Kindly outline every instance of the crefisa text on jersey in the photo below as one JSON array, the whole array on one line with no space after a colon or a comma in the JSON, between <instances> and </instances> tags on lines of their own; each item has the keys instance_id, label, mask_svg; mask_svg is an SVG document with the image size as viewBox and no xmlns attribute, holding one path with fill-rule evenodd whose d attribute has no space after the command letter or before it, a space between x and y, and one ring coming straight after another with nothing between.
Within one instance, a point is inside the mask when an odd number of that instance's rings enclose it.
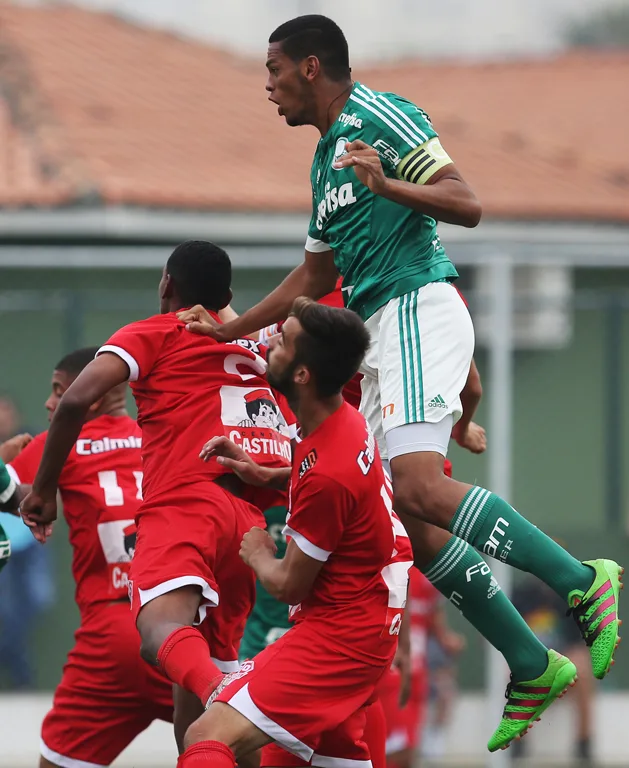
<instances>
[{"instance_id":1,"label":"crefisa text on jersey","mask_svg":"<svg viewBox=\"0 0 629 768\"><path fill-rule=\"evenodd\" d=\"M316 225L319 230L323 230L323 223L329 214L337 210L337 208L346 206L355 203L357 199L354 193L352 182L347 182L340 186L331 188L330 181L325 185L325 195L324 199L317 203L317 214Z\"/></svg>"}]
</instances>

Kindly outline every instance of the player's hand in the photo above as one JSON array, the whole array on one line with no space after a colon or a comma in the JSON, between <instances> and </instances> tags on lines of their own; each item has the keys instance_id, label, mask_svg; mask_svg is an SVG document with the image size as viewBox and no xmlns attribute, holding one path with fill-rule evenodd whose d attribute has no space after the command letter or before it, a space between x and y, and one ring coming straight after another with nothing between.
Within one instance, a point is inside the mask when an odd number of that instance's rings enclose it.
<instances>
[{"instance_id":1,"label":"player's hand","mask_svg":"<svg viewBox=\"0 0 629 768\"><path fill-rule=\"evenodd\" d=\"M6 463L11 463L32 440L33 438L29 433L22 433L11 438L0 445L0 458Z\"/></svg>"},{"instance_id":2,"label":"player's hand","mask_svg":"<svg viewBox=\"0 0 629 768\"><path fill-rule=\"evenodd\" d=\"M254 527L244 535L241 543L240 552L240 556L245 563L250 566L252 565L252 560L258 553L266 551L271 557L275 557L277 547L273 539L268 532L258 527Z\"/></svg>"},{"instance_id":3,"label":"player's hand","mask_svg":"<svg viewBox=\"0 0 629 768\"><path fill-rule=\"evenodd\" d=\"M444 652L452 656L458 655L466 648L466 641L464 636L458 633L451 631L447 631L443 636L439 638L439 642Z\"/></svg>"},{"instance_id":4,"label":"player's hand","mask_svg":"<svg viewBox=\"0 0 629 768\"><path fill-rule=\"evenodd\" d=\"M219 323L215 320L205 308L200 305L196 305L190 309L184 310L176 314L178 319L186 324L186 330L199 335L208 336L222 342L232 341L236 337L229 337L229 333L226 333L227 326Z\"/></svg>"},{"instance_id":5,"label":"player's hand","mask_svg":"<svg viewBox=\"0 0 629 768\"><path fill-rule=\"evenodd\" d=\"M359 139L346 144L346 154L341 157L332 166L337 169L345 167L354 167L357 178L375 194L381 194L386 186L387 181L378 152L372 147Z\"/></svg>"},{"instance_id":6,"label":"player's hand","mask_svg":"<svg viewBox=\"0 0 629 768\"><path fill-rule=\"evenodd\" d=\"M31 491L20 504L19 511L23 521L30 529L35 539L41 543L45 543L52 534L53 527L52 524L57 518L57 505L56 494L51 497L41 495L31 490Z\"/></svg>"},{"instance_id":7,"label":"player's hand","mask_svg":"<svg viewBox=\"0 0 629 768\"><path fill-rule=\"evenodd\" d=\"M207 442L203 447L199 455L202 460L206 462L215 457L217 462L230 470L240 478L245 484L260 487L267 485L267 479L263 468L256 464L250 456L239 446L224 436L216 436Z\"/></svg>"},{"instance_id":8,"label":"player's hand","mask_svg":"<svg viewBox=\"0 0 629 768\"><path fill-rule=\"evenodd\" d=\"M452 436L460 446L476 454L481 454L487 449L487 439L485 429L474 422L470 422L466 429L457 429L458 424L453 428Z\"/></svg>"},{"instance_id":9,"label":"player's hand","mask_svg":"<svg viewBox=\"0 0 629 768\"><path fill-rule=\"evenodd\" d=\"M403 649L399 645L394 658L393 665L399 672L400 676L399 705L400 708L404 708L408 702L411 692L412 674L411 657L409 652Z\"/></svg>"}]
</instances>

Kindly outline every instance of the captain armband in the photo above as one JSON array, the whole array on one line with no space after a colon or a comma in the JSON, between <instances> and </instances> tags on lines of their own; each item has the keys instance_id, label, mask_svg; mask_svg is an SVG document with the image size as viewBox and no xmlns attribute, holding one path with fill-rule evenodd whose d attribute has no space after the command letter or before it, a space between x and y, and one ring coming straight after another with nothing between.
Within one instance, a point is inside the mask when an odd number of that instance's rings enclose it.
<instances>
[{"instance_id":1,"label":"captain armband","mask_svg":"<svg viewBox=\"0 0 629 768\"><path fill-rule=\"evenodd\" d=\"M396 176L400 179L415 184L424 184L439 170L453 162L441 145L439 138L435 137L417 147L404 157L399 163L396 169Z\"/></svg>"}]
</instances>

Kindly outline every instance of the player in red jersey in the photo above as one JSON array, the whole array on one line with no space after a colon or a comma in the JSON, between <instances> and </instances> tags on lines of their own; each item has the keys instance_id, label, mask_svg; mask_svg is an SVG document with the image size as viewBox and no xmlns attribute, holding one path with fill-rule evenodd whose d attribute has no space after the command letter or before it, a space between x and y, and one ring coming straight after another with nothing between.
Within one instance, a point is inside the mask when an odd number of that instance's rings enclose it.
<instances>
[{"instance_id":1,"label":"player in red jersey","mask_svg":"<svg viewBox=\"0 0 629 768\"><path fill-rule=\"evenodd\" d=\"M265 379L266 361L257 354L257 344L247 340L221 345L187 332L174 313L197 302L215 314L230 301L231 264L226 252L211 243L192 241L178 245L168 260L159 287L161 314L125 327L113 335L63 396L54 418L31 495L22 503L23 517L39 534L56 516L55 493L63 462L76 438L89 408L114 386L130 380L138 408L138 421L142 429L143 501L137 513L137 544L131 571L132 606L141 637L143 658L157 665L175 685L175 721L180 735L188 719L198 716L222 674L238 669L237 647L255 596L255 575L237 556L243 534L264 519L258 508L244 500L244 484L218 462L208 466L199 459L199 453L208 435L226 435L267 467L289 467L291 450L288 428Z\"/></svg>"},{"instance_id":2,"label":"player in red jersey","mask_svg":"<svg viewBox=\"0 0 629 768\"><path fill-rule=\"evenodd\" d=\"M124 384L111 390L94 404L60 474L59 487L73 552L72 567L81 622L60 683L56 690L52 710L47 714L42 727L40 767L86 768L109 765L128 744L156 718L172 722L172 687L165 678L139 657L140 642L130 611L128 595L128 573L135 546L135 515L141 502L142 465L141 460L141 430L125 409L126 388ZM52 391L46 402L49 418L54 414L64 393L93 358L98 348L84 348L69 354L56 365L52 378ZM7 467L15 482L23 486L32 484L39 467L47 434L42 432Z\"/></svg>"},{"instance_id":3,"label":"player in red jersey","mask_svg":"<svg viewBox=\"0 0 629 768\"><path fill-rule=\"evenodd\" d=\"M291 764L336 765L358 760L369 766L369 752L363 740L366 705L373 699L375 687L394 657L404 607L412 554L405 530L393 512L390 482L383 470L374 437L361 414L343 401L341 388L354 375L369 343L364 326L356 314L298 299L278 338L271 341L268 378L274 387L285 394L302 428L301 442L297 444L290 479L290 510L285 531L289 540L284 558L274 558L274 542L267 532L255 528L243 540L241 554L269 593L289 605L296 625L220 685L207 712L189 728L180 768L199 766L231 768L254 750L273 742L292 753ZM246 481L264 482L289 473L256 467L238 447L223 438L213 438L203 451L205 456L219 455L218 461L236 470ZM263 765L284 764L284 753L273 746L263 757Z\"/></svg>"}]
</instances>

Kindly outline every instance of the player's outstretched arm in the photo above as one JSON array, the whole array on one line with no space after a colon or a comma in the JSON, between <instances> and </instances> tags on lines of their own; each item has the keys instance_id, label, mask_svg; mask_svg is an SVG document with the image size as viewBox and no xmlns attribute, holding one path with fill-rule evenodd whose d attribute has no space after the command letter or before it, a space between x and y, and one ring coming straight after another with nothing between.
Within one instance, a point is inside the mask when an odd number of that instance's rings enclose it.
<instances>
[{"instance_id":1,"label":"player's outstretched arm","mask_svg":"<svg viewBox=\"0 0 629 768\"><path fill-rule=\"evenodd\" d=\"M178 318L187 324L188 330L226 342L245 337L267 326L286 319L296 298L303 295L317 300L334 290L338 276L334 261L333 252L313 253L306 251L304 262L294 269L277 288L259 303L241 315L222 325L214 322L208 312L200 306L178 313Z\"/></svg>"},{"instance_id":2,"label":"player's outstretched arm","mask_svg":"<svg viewBox=\"0 0 629 768\"><path fill-rule=\"evenodd\" d=\"M276 547L272 537L265 531L259 528L252 528L242 539L240 554L242 558L254 571L259 581L270 595L281 602L296 606L308 596L324 563L305 554L292 539L288 543L284 558L280 559L275 558Z\"/></svg>"},{"instance_id":3,"label":"player's outstretched arm","mask_svg":"<svg viewBox=\"0 0 629 768\"><path fill-rule=\"evenodd\" d=\"M200 453L200 458L206 462L214 458L222 465L233 472L247 485L272 488L279 490L286 490L291 474L291 468L272 468L260 466L239 446L224 436L216 436L209 440L203 447Z\"/></svg>"},{"instance_id":4,"label":"player's outstretched arm","mask_svg":"<svg viewBox=\"0 0 629 768\"><path fill-rule=\"evenodd\" d=\"M412 183L404 179L392 178L385 176L380 156L374 148L359 140L347 144L347 153L335 163L335 167L353 167L359 180L374 193L440 221L467 227L476 227L480 221L482 210L480 203L453 163L447 164L423 183Z\"/></svg>"},{"instance_id":5,"label":"player's outstretched arm","mask_svg":"<svg viewBox=\"0 0 629 768\"><path fill-rule=\"evenodd\" d=\"M0 445L0 459L6 463L11 463L33 439L31 435L27 433L21 433L9 439Z\"/></svg>"},{"instance_id":6,"label":"player's outstretched arm","mask_svg":"<svg viewBox=\"0 0 629 768\"><path fill-rule=\"evenodd\" d=\"M57 519L56 493L60 475L66 460L79 435L90 409L98 406L100 400L114 387L128 380L130 373L128 365L117 355L105 352L89 364L79 375L64 394L56 410L49 430L40 464L30 492L21 505L21 512L24 522L31 528L38 539L45 540L46 536L44 529Z\"/></svg>"}]
</instances>

